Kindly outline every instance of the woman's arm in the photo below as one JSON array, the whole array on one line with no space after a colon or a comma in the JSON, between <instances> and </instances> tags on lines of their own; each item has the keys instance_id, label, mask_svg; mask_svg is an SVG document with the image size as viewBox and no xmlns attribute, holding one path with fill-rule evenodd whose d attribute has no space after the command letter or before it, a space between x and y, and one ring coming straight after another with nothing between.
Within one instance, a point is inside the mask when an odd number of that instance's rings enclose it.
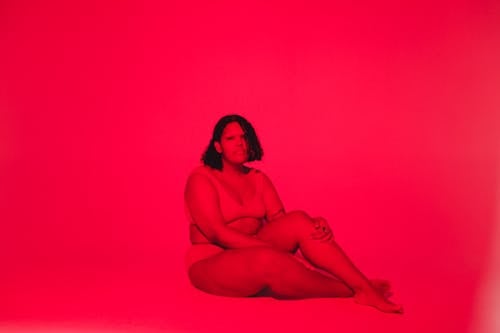
<instances>
[{"instance_id":1,"label":"woman's arm","mask_svg":"<svg viewBox=\"0 0 500 333\"><path fill-rule=\"evenodd\" d=\"M263 182L263 195L264 201L266 208L266 219L268 222L278 218L285 215L284 207L274 186L269 178L262 172ZM317 239L321 241L328 241L333 237L332 232L327 222L324 218L320 217L311 218L314 222L316 231L311 234L312 239Z\"/></svg>"},{"instance_id":2,"label":"woman's arm","mask_svg":"<svg viewBox=\"0 0 500 333\"><path fill-rule=\"evenodd\" d=\"M227 226L221 213L218 195L213 185L205 175L194 173L188 179L185 191L185 199L193 221L210 242L225 248L239 248L263 246L271 247L271 244L250 236L244 234Z\"/></svg>"},{"instance_id":3,"label":"woman's arm","mask_svg":"<svg viewBox=\"0 0 500 333\"><path fill-rule=\"evenodd\" d=\"M264 202L266 209L266 220L268 222L285 215L285 210L281 200L273 184L267 175L262 172L261 173L263 184L262 193Z\"/></svg>"}]
</instances>

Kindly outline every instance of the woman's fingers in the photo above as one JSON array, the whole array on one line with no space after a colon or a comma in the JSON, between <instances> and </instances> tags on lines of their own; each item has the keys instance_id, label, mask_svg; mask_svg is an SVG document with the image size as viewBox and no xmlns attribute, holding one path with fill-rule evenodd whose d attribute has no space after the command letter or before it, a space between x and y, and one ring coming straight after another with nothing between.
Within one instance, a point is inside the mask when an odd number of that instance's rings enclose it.
<instances>
[{"instance_id":1,"label":"woman's fingers","mask_svg":"<svg viewBox=\"0 0 500 333\"><path fill-rule=\"evenodd\" d=\"M316 239L320 238L323 234L323 232L318 230L319 231L316 231L312 233L311 232L311 237L312 239Z\"/></svg>"},{"instance_id":2,"label":"woman's fingers","mask_svg":"<svg viewBox=\"0 0 500 333\"><path fill-rule=\"evenodd\" d=\"M314 222L314 230L311 234L311 238L315 240L319 240L321 242L326 242L330 241L333 237L333 233L332 230L325 219L321 217L315 217L312 219Z\"/></svg>"},{"instance_id":3,"label":"woman's fingers","mask_svg":"<svg viewBox=\"0 0 500 333\"><path fill-rule=\"evenodd\" d=\"M326 242L330 241L333 237L333 235L330 231L329 233L325 235L326 236L318 240L321 242Z\"/></svg>"},{"instance_id":4,"label":"woman's fingers","mask_svg":"<svg viewBox=\"0 0 500 333\"><path fill-rule=\"evenodd\" d=\"M332 232L327 222L324 218L320 217L315 217L317 218L313 218L315 231L311 232L311 237L316 240L324 241L328 241L329 240L333 237Z\"/></svg>"},{"instance_id":5,"label":"woman's fingers","mask_svg":"<svg viewBox=\"0 0 500 333\"><path fill-rule=\"evenodd\" d=\"M314 230L311 234L312 237L315 238L319 238L323 236L328 230L327 228L322 225L318 223L317 225L316 223Z\"/></svg>"},{"instance_id":6,"label":"woman's fingers","mask_svg":"<svg viewBox=\"0 0 500 333\"><path fill-rule=\"evenodd\" d=\"M321 229L316 231L315 231L311 234L311 238L318 240L321 240L332 235L332 233L330 229L324 229L326 230Z\"/></svg>"}]
</instances>

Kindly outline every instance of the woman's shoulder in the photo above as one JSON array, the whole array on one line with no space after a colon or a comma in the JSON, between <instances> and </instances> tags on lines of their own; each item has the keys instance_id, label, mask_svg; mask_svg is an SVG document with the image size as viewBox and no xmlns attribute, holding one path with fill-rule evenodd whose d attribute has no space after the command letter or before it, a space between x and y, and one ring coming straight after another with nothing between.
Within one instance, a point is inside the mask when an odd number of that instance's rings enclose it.
<instances>
[{"instance_id":1,"label":"woman's shoulder","mask_svg":"<svg viewBox=\"0 0 500 333\"><path fill-rule=\"evenodd\" d=\"M202 164L197 166L189 173L189 176L192 176L200 174L205 175L211 175L212 171L213 172L210 167Z\"/></svg>"},{"instance_id":2,"label":"woman's shoulder","mask_svg":"<svg viewBox=\"0 0 500 333\"><path fill-rule=\"evenodd\" d=\"M270 179L266 173L260 169L254 168L252 167L250 172L253 173L254 176L257 181L261 184L269 183L270 181Z\"/></svg>"},{"instance_id":3,"label":"woman's shoulder","mask_svg":"<svg viewBox=\"0 0 500 333\"><path fill-rule=\"evenodd\" d=\"M253 173L255 177L261 178L266 175L265 174L261 169L259 169L254 167L250 167L250 169L249 173Z\"/></svg>"},{"instance_id":4,"label":"woman's shoulder","mask_svg":"<svg viewBox=\"0 0 500 333\"><path fill-rule=\"evenodd\" d=\"M250 173L251 172L257 173L261 173L263 172L259 169L254 167L247 167Z\"/></svg>"},{"instance_id":5,"label":"woman's shoulder","mask_svg":"<svg viewBox=\"0 0 500 333\"><path fill-rule=\"evenodd\" d=\"M186 185L187 188L195 188L204 187L210 184L214 185L213 177L210 170L208 166L203 165L199 165L192 169L187 178Z\"/></svg>"},{"instance_id":6,"label":"woman's shoulder","mask_svg":"<svg viewBox=\"0 0 500 333\"><path fill-rule=\"evenodd\" d=\"M261 185L266 187L273 186L273 182L266 172L263 171L258 169L256 169L253 171L257 180Z\"/></svg>"},{"instance_id":7,"label":"woman's shoulder","mask_svg":"<svg viewBox=\"0 0 500 333\"><path fill-rule=\"evenodd\" d=\"M260 177L267 177L265 173L265 172L260 169L253 167L248 168L250 169L249 173L252 173Z\"/></svg>"}]
</instances>

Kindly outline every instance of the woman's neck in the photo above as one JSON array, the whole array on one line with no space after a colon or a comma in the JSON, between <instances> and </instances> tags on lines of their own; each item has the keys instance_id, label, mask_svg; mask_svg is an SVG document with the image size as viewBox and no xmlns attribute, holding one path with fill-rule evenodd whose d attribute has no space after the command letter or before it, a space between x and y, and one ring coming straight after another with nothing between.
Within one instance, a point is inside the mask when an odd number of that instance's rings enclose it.
<instances>
[{"instance_id":1,"label":"woman's neck","mask_svg":"<svg viewBox=\"0 0 500 333\"><path fill-rule=\"evenodd\" d=\"M222 173L229 177L240 177L248 173L248 167L247 167L243 164L234 164L228 163L223 161Z\"/></svg>"}]
</instances>

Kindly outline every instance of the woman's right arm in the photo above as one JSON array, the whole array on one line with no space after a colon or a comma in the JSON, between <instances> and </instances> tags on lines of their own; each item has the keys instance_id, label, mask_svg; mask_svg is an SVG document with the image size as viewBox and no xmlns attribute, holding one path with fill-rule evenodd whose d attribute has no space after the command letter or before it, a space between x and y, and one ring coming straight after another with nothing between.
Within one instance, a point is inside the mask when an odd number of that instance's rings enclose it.
<instances>
[{"instance_id":1,"label":"woman's right arm","mask_svg":"<svg viewBox=\"0 0 500 333\"><path fill-rule=\"evenodd\" d=\"M262 246L271 247L271 244L249 236L226 226L224 219L220 210L218 195L213 185L207 177L202 174L194 173L189 176L185 190L185 199L191 216L194 222L209 241L224 248L241 248Z\"/></svg>"}]
</instances>

